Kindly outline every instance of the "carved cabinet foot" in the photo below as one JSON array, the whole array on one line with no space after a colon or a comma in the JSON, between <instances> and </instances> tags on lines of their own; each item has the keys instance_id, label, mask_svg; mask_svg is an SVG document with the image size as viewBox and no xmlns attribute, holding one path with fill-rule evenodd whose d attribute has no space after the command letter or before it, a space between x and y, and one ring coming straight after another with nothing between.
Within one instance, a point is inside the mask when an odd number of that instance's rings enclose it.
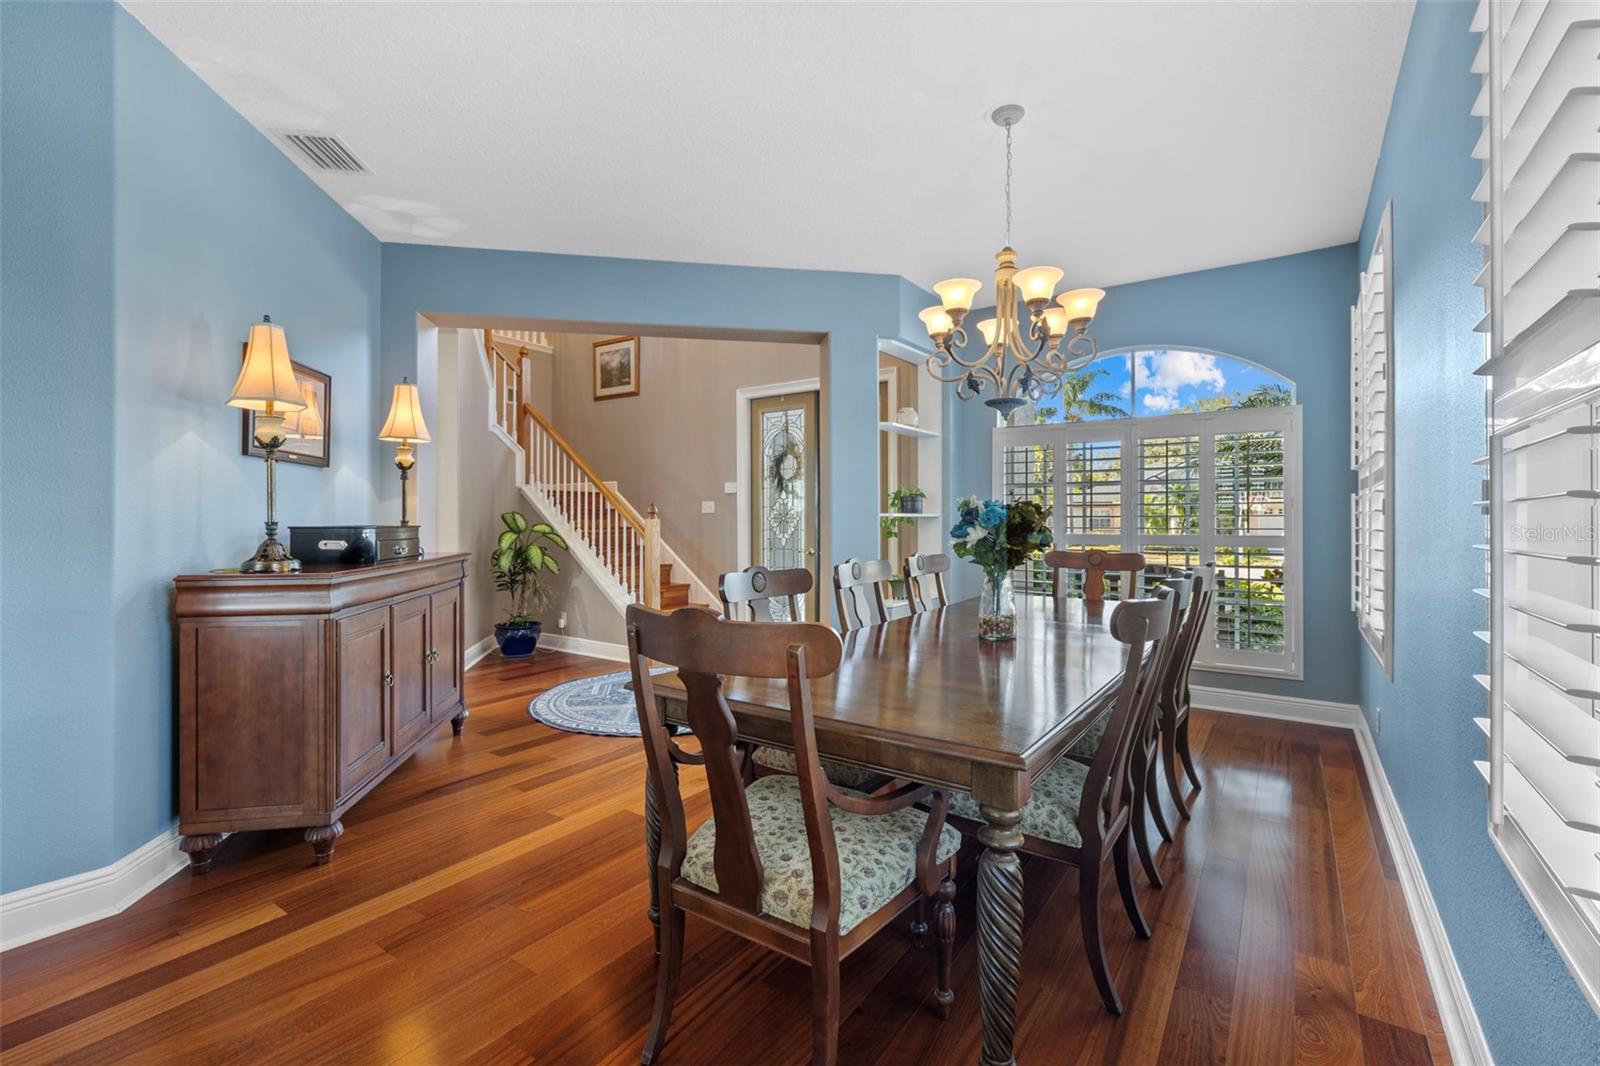
<instances>
[{"instance_id":1,"label":"carved cabinet foot","mask_svg":"<svg viewBox=\"0 0 1600 1066\"><path fill-rule=\"evenodd\" d=\"M184 835L180 843L180 850L189 856L191 874L198 875L206 873L211 867L215 851L224 839L221 834Z\"/></svg>"},{"instance_id":2,"label":"carved cabinet foot","mask_svg":"<svg viewBox=\"0 0 1600 1066\"><path fill-rule=\"evenodd\" d=\"M465 721L469 716L469 712L463 709L459 714L451 718L452 735L457 736L462 736Z\"/></svg>"},{"instance_id":3,"label":"carved cabinet foot","mask_svg":"<svg viewBox=\"0 0 1600 1066\"><path fill-rule=\"evenodd\" d=\"M979 807L986 823L978 837L986 849L980 858L977 901L979 976L983 1037L981 1061L984 1066L1013 1066L1015 1060L1013 1045L1022 940L1023 902L1023 874L1018 850L1023 840L1018 827L1021 811Z\"/></svg>"},{"instance_id":4,"label":"carved cabinet foot","mask_svg":"<svg viewBox=\"0 0 1600 1066\"><path fill-rule=\"evenodd\" d=\"M309 827L305 830L304 839L313 846L315 855L315 865L325 865L330 861L336 840L344 831L341 821L335 820L330 825Z\"/></svg>"}]
</instances>

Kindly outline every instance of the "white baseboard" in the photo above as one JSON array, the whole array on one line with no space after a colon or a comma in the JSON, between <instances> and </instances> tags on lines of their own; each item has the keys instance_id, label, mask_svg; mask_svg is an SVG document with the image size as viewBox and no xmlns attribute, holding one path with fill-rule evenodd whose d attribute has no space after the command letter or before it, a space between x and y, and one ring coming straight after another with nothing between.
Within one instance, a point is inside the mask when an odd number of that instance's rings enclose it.
<instances>
[{"instance_id":1,"label":"white baseboard","mask_svg":"<svg viewBox=\"0 0 1600 1066\"><path fill-rule=\"evenodd\" d=\"M1452 1058L1460 1066L1491 1066L1493 1059L1482 1029L1394 793L1390 786L1364 715L1359 717L1354 730L1383 831L1394 860Z\"/></svg>"},{"instance_id":2,"label":"white baseboard","mask_svg":"<svg viewBox=\"0 0 1600 1066\"><path fill-rule=\"evenodd\" d=\"M543 633L539 639L539 648L565 652L619 662L626 662L628 657L625 645L559 634Z\"/></svg>"},{"instance_id":3,"label":"white baseboard","mask_svg":"<svg viewBox=\"0 0 1600 1066\"><path fill-rule=\"evenodd\" d=\"M188 864L188 857L178 850L178 833L174 827L108 866L0 895L0 950L8 950L121 912Z\"/></svg>"},{"instance_id":4,"label":"white baseboard","mask_svg":"<svg viewBox=\"0 0 1600 1066\"><path fill-rule=\"evenodd\" d=\"M1364 720L1359 705L1298 697L1267 695L1238 690L1195 685L1190 688L1192 706L1206 709L1351 729Z\"/></svg>"},{"instance_id":5,"label":"white baseboard","mask_svg":"<svg viewBox=\"0 0 1600 1066\"><path fill-rule=\"evenodd\" d=\"M493 634L471 645L466 651L463 669L469 669L496 650L496 641Z\"/></svg>"},{"instance_id":6,"label":"white baseboard","mask_svg":"<svg viewBox=\"0 0 1600 1066\"><path fill-rule=\"evenodd\" d=\"M1350 729L1355 735L1365 773L1375 799L1380 825L1393 859L1453 1061L1464 1066L1492 1066L1492 1056L1393 791L1390 786L1364 716L1359 705L1294 697L1271 696L1220 688L1190 686L1193 706L1212 710Z\"/></svg>"}]
</instances>

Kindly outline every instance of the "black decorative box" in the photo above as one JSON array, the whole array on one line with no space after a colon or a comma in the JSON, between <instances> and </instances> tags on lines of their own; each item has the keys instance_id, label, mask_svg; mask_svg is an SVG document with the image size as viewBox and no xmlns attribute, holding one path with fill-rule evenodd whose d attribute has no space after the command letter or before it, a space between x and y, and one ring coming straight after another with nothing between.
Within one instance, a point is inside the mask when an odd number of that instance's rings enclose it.
<instances>
[{"instance_id":1,"label":"black decorative box","mask_svg":"<svg viewBox=\"0 0 1600 1066\"><path fill-rule=\"evenodd\" d=\"M291 554L305 564L356 566L421 558L418 526L329 525L325 526L293 526L289 529Z\"/></svg>"}]
</instances>

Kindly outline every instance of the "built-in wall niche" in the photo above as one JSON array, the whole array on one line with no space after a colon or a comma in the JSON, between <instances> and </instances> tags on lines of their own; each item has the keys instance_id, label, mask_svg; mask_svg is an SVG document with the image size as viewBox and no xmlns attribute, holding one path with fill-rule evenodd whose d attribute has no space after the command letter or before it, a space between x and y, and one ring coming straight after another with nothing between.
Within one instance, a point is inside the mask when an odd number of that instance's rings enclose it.
<instances>
[{"instance_id":1,"label":"built-in wall niche","mask_svg":"<svg viewBox=\"0 0 1600 1066\"><path fill-rule=\"evenodd\" d=\"M891 348L878 353L877 404L879 422L878 497L881 554L899 568L905 558L918 552L932 553L943 550L942 445L942 386L922 368L926 355L913 349ZM919 508L891 502L890 492L920 487L924 494Z\"/></svg>"}]
</instances>

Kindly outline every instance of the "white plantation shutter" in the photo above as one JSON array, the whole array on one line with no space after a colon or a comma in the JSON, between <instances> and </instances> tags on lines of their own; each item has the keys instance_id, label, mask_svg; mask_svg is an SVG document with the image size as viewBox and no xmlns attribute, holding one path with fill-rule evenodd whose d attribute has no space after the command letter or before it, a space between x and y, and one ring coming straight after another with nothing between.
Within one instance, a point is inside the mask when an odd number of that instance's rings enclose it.
<instances>
[{"instance_id":1,"label":"white plantation shutter","mask_svg":"<svg viewBox=\"0 0 1600 1066\"><path fill-rule=\"evenodd\" d=\"M1485 161L1484 178L1473 198L1485 204L1485 222L1477 237L1486 261L1477 281L1485 290L1488 359L1478 370L1488 378L1487 580L1489 672L1478 679L1489 689L1488 714L1477 721L1488 737L1488 758L1477 765L1489 782L1489 830L1495 844L1595 1009L1600 1010L1600 647L1600 511L1600 135L1600 14L1592 3L1483 0L1472 25L1484 38L1472 69L1486 78L1472 113L1484 118L1484 132L1473 155Z\"/></svg>"},{"instance_id":2,"label":"white plantation shutter","mask_svg":"<svg viewBox=\"0 0 1600 1066\"><path fill-rule=\"evenodd\" d=\"M1392 307L1390 264L1392 258L1390 212L1386 206L1366 269L1360 276L1358 302L1351 310L1351 395L1352 467L1357 473L1357 487L1352 503L1352 603L1361 633L1388 674L1392 675L1390 621L1393 601L1391 573L1393 530L1390 511L1392 479L1391 449L1393 397L1391 366L1392 340Z\"/></svg>"}]
</instances>

